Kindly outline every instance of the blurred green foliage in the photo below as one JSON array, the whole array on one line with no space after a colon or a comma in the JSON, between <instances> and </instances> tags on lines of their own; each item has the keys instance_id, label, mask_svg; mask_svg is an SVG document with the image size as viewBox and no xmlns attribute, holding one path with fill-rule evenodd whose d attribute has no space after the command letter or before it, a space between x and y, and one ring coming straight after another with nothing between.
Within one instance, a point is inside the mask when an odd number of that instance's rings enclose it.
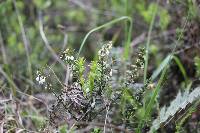
<instances>
[{"instance_id":1,"label":"blurred green foliage","mask_svg":"<svg viewBox=\"0 0 200 133\"><path fill-rule=\"evenodd\" d=\"M137 8L142 17L143 17L145 22L149 24L150 24L152 19L153 15L155 9L158 8L157 16L159 17L159 20L155 20L159 22L155 22L159 24L157 25L163 30L165 30L170 22L170 18L171 19L169 14L167 10L161 6L157 5L156 3L152 3L148 5L148 7L145 6L146 3L144 1L142 2L137 4Z\"/></svg>"},{"instance_id":2,"label":"blurred green foliage","mask_svg":"<svg viewBox=\"0 0 200 133\"><path fill-rule=\"evenodd\" d=\"M68 37L68 46L70 45L75 48L78 48L79 45L83 36L90 29L90 24L92 23L93 27L96 25L95 22L105 22L107 18L104 17L105 21L99 17L105 16L100 14L98 10L94 12L90 15L91 13L80 7L77 7L77 4L73 5L73 2L68 2L63 0L59 1L46 0L32 1L21 1L17 0L16 3L25 28L26 36L30 42L30 46L29 48L31 61L33 69L43 66L49 61L50 54L45 47L40 35L39 31L38 18L38 10L44 12L43 18L44 20L44 29L47 37L53 49L58 53L62 50L63 39L64 37L61 31L56 26L60 24L69 27L69 31L65 31ZM2 18L0 22L0 30L2 33L3 41L6 46L6 53L8 57L9 64L12 66L11 62L16 60L16 58L19 58L16 63L22 64L16 67L19 73L23 73L24 69L21 69L21 65L26 66L25 48L23 44L22 37L15 9L13 6L13 0L7 0L0 3L0 17ZM151 13L153 8L158 5L153 3L148 6L147 11L144 6L145 2L134 0L130 1L118 0L119 1L113 0L109 2L101 1L101 5L97 5L99 9L106 10L108 2L111 6L111 8L115 15L110 19L114 18L116 16L131 15L137 11L138 11L147 23L149 23L151 19ZM170 21L169 15L166 9L162 8L159 16L161 17L159 21L161 29L165 29ZM73 32L73 28L78 30ZM79 33L79 29L84 31ZM79 36L75 36L75 34L81 34ZM134 8L136 4L138 8ZM4 17L8 15L10 17ZM96 4L96 2L93 3Z\"/></svg>"},{"instance_id":3,"label":"blurred green foliage","mask_svg":"<svg viewBox=\"0 0 200 133\"><path fill-rule=\"evenodd\" d=\"M71 47L77 50L80 46L80 44L85 34L91 29L117 17L128 15L133 18L133 22L137 25L133 25L133 29L134 30L133 36L140 34L142 30L148 28L152 18L152 14L155 8L159 8L156 16L155 27L163 31L167 29L170 24L172 18L169 12L169 9L162 4L157 5L155 1L125 0L113 0L109 1L105 0L86 3L61 0L60 1L46 0L37 0L23 1L17 0L16 2L25 30L27 39L30 43L29 49L30 59L32 66L33 72L40 68L46 64L54 63L54 69L56 73L58 73L60 78L64 79L63 70L59 65L55 65L55 61L52 57L52 54L45 46L39 31L38 14L40 10L43 14L43 19L44 31L53 50L58 54L67 47ZM25 68L27 67L27 62L24 45L22 40L22 36L15 8L14 9L13 0L6 0L1 2L0 7L0 17L2 18L0 22L0 29L7 59L8 60L7 68L4 63L1 55L0 57L0 61L6 68L6 72L10 71L9 75L20 83L29 81L24 81L28 76ZM97 42L106 39L112 40L114 36L117 37L115 46L122 46L126 39L125 35L121 33L124 26L123 24L119 24L115 27L110 27L111 31L108 28L104 30L99 34L95 34L88 39L87 44L84 49L82 54L86 55L86 59L92 60L95 51ZM192 0L186 0L188 11L191 16L197 16L197 9ZM162 61L157 55L159 51L159 48L153 44L150 48L150 52L155 56L157 65ZM90 90L92 87L95 76L91 73L89 74L90 82ZM27 88L23 84L19 84L19 88ZM62 25L65 29L59 29L58 25ZM64 44L64 38L67 34L67 40ZM182 28L178 30L182 33ZM106 35L110 35L107 39ZM168 2L173 3L174 1ZM95 70L95 66L93 66Z\"/></svg>"},{"instance_id":4,"label":"blurred green foliage","mask_svg":"<svg viewBox=\"0 0 200 133\"><path fill-rule=\"evenodd\" d=\"M102 133L102 132L100 128L94 128L92 132L90 133Z\"/></svg>"},{"instance_id":5,"label":"blurred green foliage","mask_svg":"<svg viewBox=\"0 0 200 133\"><path fill-rule=\"evenodd\" d=\"M199 79L200 77L200 57L196 56L194 59L195 64L196 68L196 75Z\"/></svg>"},{"instance_id":6,"label":"blurred green foliage","mask_svg":"<svg viewBox=\"0 0 200 133\"><path fill-rule=\"evenodd\" d=\"M68 129L67 130L67 125L65 124L59 127L59 132L62 133L66 133Z\"/></svg>"},{"instance_id":7,"label":"blurred green foliage","mask_svg":"<svg viewBox=\"0 0 200 133\"><path fill-rule=\"evenodd\" d=\"M58 65L53 57L51 52L49 52L44 43L40 34L39 27L39 12L42 12L42 16L45 33L52 49L59 55L67 47L71 47L78 51L83 38L89 30L116 18L127 15L131 17L134 23L133 28L133 37L137 37L148 28L151 22L154 10L158 8L156 15L154 27L158 28L154 31L165 31L172 27L176 27L178 37L183 32L183 28L177 28L181 25L172 22L172 20L176 21L176 18L172 16L171 12L176 12L176 10L172 8L170 9L166 2L160 2L158 6L155 1L127 0L116 0L86 1L86 4L82 1L64 0L55 1L51 0L16 0L17 9L19 10L19 15L21 16L27 39L30 44L28 48L30 56L31 65L34 73L37 69L41 68L47 64L53 64L52 66L55 72L62 81L65 77L65 72L60 65ZM7 58L7 64L5 64L1 50L0 63L3 67L3 69L7 74L22 91L26 91L36 81L30 81L26 70L27 66L27 61L25 48L23 43L21 31L13 1L14 0L5 0L0 2L0 32L2 36L2 44L5 48L5 53ZM78 69L82 85L84 81L84 64L87 65L87 61L92 59L97 47L98 41L111 40L115 37L117 38L115 46L123 46L123 44L126 40L126 34L123 34L124 24L117 24L117 25L98 32L92 35L88 40L83 52L82 55L86 55L86 59L82 58L77 62L79 67ZM183 5L183 9L182 17L187 16L191 19L198 17L198 8L196 3L192 0L169 0L168 4L178 3L179 7ZM136 103L132 98L130 93L124 88L121 104L122 115L127 116L126 109L135 107ZM150 44L150 53L155 59L151 61L157 64L153 67L159 66L161 62L161 58L165 53L159 52L161 48L159 48L164 46L161 40L159 47L155 41ZM97 76L97 62L93 61L90 65L90 70L88 76L88 81L83 88L85 89L89 88L90 92L93 91L95 79ZM28 115L32 115L32 120L36 127L40 126L45 119L42 117L37 117L37 113L32 113L28 111L21 112L23 117L31 117ZM200 58L195 56L196 76L200 77ZM137 119L141 119L145 112L141 109L137 109L139 110L136 114ZM1 85L8 90L5 86L4 78L0 77ZM67 127L65 126L60 127L60 132L65 132ZM35 85L34 90L35 92L39 91L39 92L43 91ZM98 133L102 130L95 128L93 132ZM185 9L188 14L184 14ZM63 26L63 29L58 26L59 25ZM185 36L181 35L181 39ZM65 43L64 39L68 40ZM8 108L9 112L12 109Z\"/></svg>"}]
</instances>

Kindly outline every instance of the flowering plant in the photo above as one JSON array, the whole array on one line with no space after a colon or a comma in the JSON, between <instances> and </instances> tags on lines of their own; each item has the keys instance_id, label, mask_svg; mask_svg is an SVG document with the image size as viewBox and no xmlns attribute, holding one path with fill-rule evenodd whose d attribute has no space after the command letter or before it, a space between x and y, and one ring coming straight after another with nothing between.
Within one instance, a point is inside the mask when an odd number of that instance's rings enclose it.
<instances>
[{"instance_id":1,"label":"flowering plant","mask_svg":"<svg viewBox=\"0 0 200 133\"><path fill-rule=\"evenodd\" d=\"M106 116L105 121L107 121L108 113L111 112L110 116L115 115L123 115L122 118L131 120L133 115L135 111L135 107L140 107L141 100L142 94L144 91L144 86L140 86L139 89L134 86L135 81L139 78L139 71L143 69L144 61L144 49L140 49L138 53L138 57L135 65L130 64L126 64L125 67L121 67L119 62L124 63L124 60L116 60L112 55L112 43L111 41L104 44L98 52L97 59L93 61L87 66L85 68L85 59L82 57L77 57L72 50L68 49L65 50L60 57L67 65L69 69L69 75L71 75L68 81L63 84L60 93L54 92L51 84L46 82L49 76L45 76L42 72L38 71L36 80L41 84L45 85L45 88L48 88L52 90L57 99L55 104L51 108L49 111L49 126L57 127L62 121L69 121L73 120L77 121L85 121L89 122L96 119L101 119L97 117L101 113L106 111ZM115 111L111 111L112 108L115 108L121 104L122 105L119 109ZM124 73L124 76L120 77L119 80L116 80L117 75L122 75L119 73ZM85 71L88 66L89 71ZM129 109L133 107L133 111Z\"/></svg>"}]
</instances>

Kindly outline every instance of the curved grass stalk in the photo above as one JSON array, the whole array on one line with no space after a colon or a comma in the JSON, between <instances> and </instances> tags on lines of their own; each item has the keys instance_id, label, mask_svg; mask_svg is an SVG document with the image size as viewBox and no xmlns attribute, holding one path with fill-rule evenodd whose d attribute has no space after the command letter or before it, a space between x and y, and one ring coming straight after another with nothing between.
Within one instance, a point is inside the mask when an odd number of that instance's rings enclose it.
<instances>
[{"instance_id":1,"label":"curved grass stalk","mask_svg":"<svg viewBox=\"0 0 200 133\"><path fill-rule=\"evenodd\" d=\"M112 25L121 21L128 20L130 24L128 34L128 38L125 44L124 53L124 58L127 59L129 54L129 48L131 40L132 23L132 21L131 17L126 16L122 16L122 17L115 19L109 22L104 24L89 31L84 38L82 42L78 52L78 56L79 56L82 50L83 46L84 46L86 41L90 34L92 34L94 32L107 27Z\"/></svg>"}]
</instances>

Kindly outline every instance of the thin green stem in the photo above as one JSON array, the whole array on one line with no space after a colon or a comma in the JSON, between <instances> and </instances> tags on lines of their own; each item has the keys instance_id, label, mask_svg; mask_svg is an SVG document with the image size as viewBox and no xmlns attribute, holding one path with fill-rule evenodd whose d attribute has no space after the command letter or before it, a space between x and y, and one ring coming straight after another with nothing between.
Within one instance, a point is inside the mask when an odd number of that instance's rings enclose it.
<instances>
[{"instance_id":1,"label":"thin green stem","mask_svg":"<svg viewBox=\"0 0 200 133\"><path fill-rule=\"evenodd\" d=\"M128 22L125 22L125 34L124 35L125 41L128 41ZM124 12L126 13L124 13L127 17L128 15L128 0L125 0L125 11Z\"/></svg>"},{"instance_id":2,"label":"thin green stem","mask_svg":"<svg viewBox=\"0 0 200 133\"><path fill-rule=\"evenodd\" d=\"M149 31L148 29L148 34L146 46L145 56L145 60L144 73L144 84L146 84L147 78L147 72L148 66L149 52L149 48L151 37L151 35L153 27L155 20L156 12L157 14L158 4L155 9L154 8L153 16L151 21ZM157 0L157 5L158 3L158 1L159 0Z\"/></svg>"},{"instance_id":3,"label":"thin green stem","mask_svg":"<svg viewBox=\"0 0 200 133\"><path fill-rule=\"evenodd\" d=\"M126 59L128 58L129 50L130 43L131 39L132 23L132 21L131 17L125 16L118 18L111 21L102 25L91 30L87 33L82 42L78 52L78 56L79 56L81 52L84 45L85 45L86 41L90 34L92 34L94 32L107 27L112 25L121 21L128 20L130 24L129 29L128 36L128 40L125 44L124 53L124 58Z\"/></svg>"}]
</instances>

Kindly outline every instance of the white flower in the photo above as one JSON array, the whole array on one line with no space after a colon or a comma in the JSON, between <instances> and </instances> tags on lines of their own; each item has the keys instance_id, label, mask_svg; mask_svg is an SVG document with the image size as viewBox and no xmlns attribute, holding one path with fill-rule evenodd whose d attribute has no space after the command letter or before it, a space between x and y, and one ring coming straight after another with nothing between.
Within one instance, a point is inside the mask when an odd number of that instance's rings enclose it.
<instances>
[{"instance_id":1,"label":"white flower","mask_svg":"<svg viewBox=\"0 0 200 133\"><path fill-rule=\"evenodd\" d=\"M38 83L40 84L44 84L45 80L46 82L46 77L39 75L36 77L36 81L40 82Z\"/></svg>"},{"instance_id":2,"label":"white flower","mask_svg":"<svg viewBox=\"0 0 200 133\"><path fill-rule=\"evenodd\" d=\"M113 70L111 68L109 75L110 76L112 76L112 72Z\"/></svg>"},{"instance_id":3,"label":"white flower","mask_svg":"<svg viewBox=\"0 0 200 133\"><path fill-rule=\"evenodd\" d=\"M109 55L109 50L107 49L105 49L105 55Z\"/></svg>"},{"instance_id":4,"label":"white flower","mask_svg":"<svg viewBox=\"0 0 200 133\"><path fill-rule=\"evenodd\" d=\"M72 56L71 55L70 60L74 60L74 57Z\"/></svg>"},{"instance_id":5,"label":"white flower","mask_svg":"<svg viewBox=\"0 0 200 133\"><path fill-rule=\"evenodd\" d=\"M110 50L112 47L112 42L111 41L109 42L108 43L103 45L101 49L98 51L98 55L101 57L104 57L109 55L110 51Z\"/></svg>"},{"instance_id":6,"label":"white flower","mask_svg":"<svg viewBox=\"0 0 200 133\"><path fill-rule=\"evenodd\" d=\"M36 81L38 81L39 83L40 77L38 77L40 76L36 77Z\"/></svg>"},{"instance_id":7,"label":"white flower","mask_svg":"<svg viewBox=\"0 0 200 133\"><path fill-rule=\"evenodd\" d=\"M94 108L96 103L95 98L93 96L93 101L91 105L92 108Z\"/></svg>"},{"instance_id":8,"label":"white flower","mask_svg":"<svg viewBox=\"0 0 200 133\"><path fill-rule=\"evenodd\" d=\"M105 51L104 53L103 49L101 49L98 51L98 55L102 57L106 56L105 55Z\"/></svg>"},{"instance_id":9,"label":"white flower","mask_svg":"<svg viewBox=\"0 0 200 133\"><path fill-rule=\"evenodd\" d=\"M74 82L74 86L76 87L80 87L80 84L78 82Z\"/></svg>"},{"instance_id":10,"label":"white flower","mask_svg":"<svg viewBox=\"0 0 200 133\"><path fill-rule=\"evenodd\" d=\"M112 41L109 41L107 45L108 49L111 49L112 47Z\"/></svg>"},{"instance_id":11,"label":"white flower","mask_svg":"<svg viewBox=\"0 0 200 133\"><path fill-rule=\"evenodd\" d=\"M73 61L74 59L74 57L72 56L66 56L65 59L67 61Z\"/></svg>"}]
</instances>

